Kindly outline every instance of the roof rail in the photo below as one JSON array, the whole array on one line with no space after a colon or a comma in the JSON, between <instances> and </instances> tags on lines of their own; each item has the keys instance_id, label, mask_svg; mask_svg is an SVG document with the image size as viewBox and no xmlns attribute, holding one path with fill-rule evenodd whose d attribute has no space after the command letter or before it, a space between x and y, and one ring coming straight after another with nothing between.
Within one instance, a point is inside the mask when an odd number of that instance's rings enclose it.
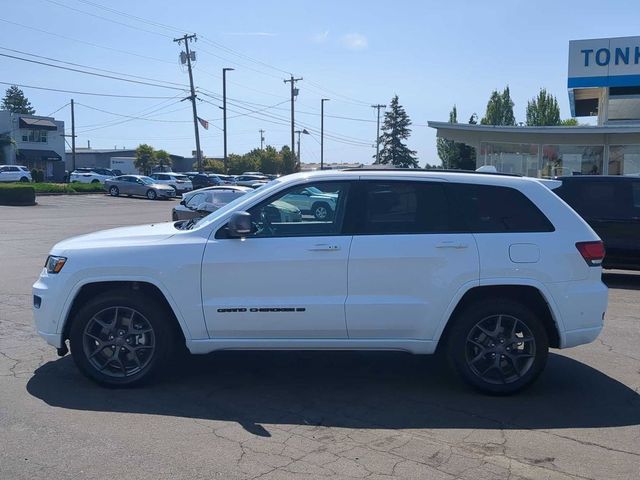
<instances>
[{"instance_id":1,"label":"roof rail","mask_svg":"<svg viewBox=\"0 0 640 480\"><path fill-rule=\"evenodd\" d=\"M396 168L392 167L386 168L367 168L351 167L349 168L342 169L342 171L399 171L422 172L434 172L438 173L442 172L451 173L467 174L490 175L517 177L521 177L524 175L517 174L498 172L452 169L437 169L409 168Z\"/></svg>"}]
</instances>

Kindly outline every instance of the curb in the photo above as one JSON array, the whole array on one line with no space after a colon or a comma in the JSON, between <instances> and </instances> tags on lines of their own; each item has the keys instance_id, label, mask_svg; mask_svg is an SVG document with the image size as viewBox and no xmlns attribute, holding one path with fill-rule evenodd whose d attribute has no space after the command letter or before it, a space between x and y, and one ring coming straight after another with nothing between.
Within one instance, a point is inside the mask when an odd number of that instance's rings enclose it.
<instances>
[{"instance_id":1,"label":"curb","mask_svg":"<svg viewBox=\"0 0 640 480\"><path fill-rule=\"evenodd\" d=\"M36 192L36 197L41 196L52 196L73 195L107 195L107 192L101 191L102 192L99 191L95 192Z\"/></svg>"}]
</instances>

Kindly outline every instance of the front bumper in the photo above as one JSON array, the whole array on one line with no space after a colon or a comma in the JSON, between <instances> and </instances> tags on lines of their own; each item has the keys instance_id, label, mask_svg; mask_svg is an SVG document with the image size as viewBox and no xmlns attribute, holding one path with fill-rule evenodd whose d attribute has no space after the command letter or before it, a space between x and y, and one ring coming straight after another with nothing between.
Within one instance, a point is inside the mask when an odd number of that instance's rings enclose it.
<instances>
[{"instance_id":1,"label":"front bumper","mask_svg":"<svg viewBox=\"0 0 640 480\"><path fill-rule=\"evenodd\" d=\"M47 343L57 348L61 347L63 342L60 324L62 320L61 316L62 304L66 298L60 287L66 282L60 281L55 281L54 283L44 268L39 278L33 286L33 308L34 320L37 332Z\"/></svg>"},{"instance_id":2,"label":"front bumper","mask_svg":"<svg viewBox=\"0 0 640 480\"><path fill-rule=\"evenodd\" d=\"M163 198L175 198L176 196L176 192L172 189L170 190L156 190L158 197Z\"/></svg>"}]
</instances>

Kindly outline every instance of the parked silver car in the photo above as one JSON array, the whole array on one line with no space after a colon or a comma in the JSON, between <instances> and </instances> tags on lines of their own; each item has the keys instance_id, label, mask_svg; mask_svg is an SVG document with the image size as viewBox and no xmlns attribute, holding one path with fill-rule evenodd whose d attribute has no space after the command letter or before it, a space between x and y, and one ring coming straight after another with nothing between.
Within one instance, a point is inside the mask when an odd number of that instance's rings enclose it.
<instances>
[{"instance_id":1,"label":"parked silver car","mask_svg":"<svg viewBox=\"0 0 640 480\"><path fill-rule=\"evenodd\" d=\"M170 186L156 183L151 177L137 175L125 175L105 180L105 187L111 196L117 196L121 194L131 196L133 195L144 196L151 200L162 198L174 198L176 195L175 189Z\"/></svg>"}]
</instances>

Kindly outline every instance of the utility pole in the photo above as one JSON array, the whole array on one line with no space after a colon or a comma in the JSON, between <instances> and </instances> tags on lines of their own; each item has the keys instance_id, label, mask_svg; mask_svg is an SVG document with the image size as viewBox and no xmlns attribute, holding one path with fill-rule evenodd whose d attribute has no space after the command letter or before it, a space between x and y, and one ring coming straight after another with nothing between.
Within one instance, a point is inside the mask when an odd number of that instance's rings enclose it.
<instances>
[{"instance_id":1,"label":"utility pole","mask_svg":"<svg viewBox=\"0 0 640 480\"><path fill-rule=\"evenodd\" d=\"M320 164L320 169L323 170L324 164L324 102L328 101L331 99L323 98L321 100L321 140L320 145L321 149L320 156L321 161Z\"/></svg>"},{"instance_id":2,"label":"utility pole","mask_svg":"<svg viewBox=\"0 0 640 480\"><path fill-rule=\"evenodd\" d=\"M227 174L227 165L228 161L227 150L227 118L226 95L226 72L235 70L233 68L222 68L223 74L223 126L224 148L224 169Z\"/></svg>"},{"instance_id":3,"label":"utility pole","mask_svg":"<svg viewBox=\"0 0 640 480\"><path fill-rule=\"evenodd\" d=\"M292 153L295 159L300 157L296 157L295 148L295 137L294 133L295 129L294 100L298 93L298 89L295 88L295 83L298 81L303 80L303 78L295 78L292 74L289 80L284 80L284 83L291 83L291 147Z\"/></svg>"},{"instance_id":4,"label":"utility pole","mask_svg":"<svg viewBox=\"0 0 640 480\"><path fill-rule=\"evenodd\" d=\"M72 98L70 102L71 112L71 124L72 132L71 136L72 148L72 171L74 171L76 167L76 154L75 141L76 137L75 130L75 126L74 105L74 101Z\"/></svg>"},{"instance_id":5,"label":"utility pole","mask_svg":"<svg viewBox=\"0 0 640 480\"><path fill-rule=\"evenodd\" d=\"M264 148L264 140L265 142L264 133L267 132L263 129L261 129L259 130L260 136L260 149L263 150Z\"/></svg>"},{"instance_id":6,"label":"utility pole","mask_svg":"<svg viewBox=\"0 0 640 480\"><path fill-rule=\"evenodd\" d=\"M301 134L304 134L309 135L309 132L305 129L301 130L297 130L293 133L295 133L298 135L297 144L297 160L299 168L301 164L300 152L301 152L300 146L301 140Z\"/></svg>"},{"instance_id":7,"label":"utility pole","mask_svg":"<svg viewBox=\"0 0 640 480\"><path fill-rule=\"evenodd\" d=\"M71 135L62 134L62 137L71 137L71 152L72 158L71 167L69 173L73 172L76 167L76 152L75 141L76 137L75 130L74 104L74 101L72 98L70 102L71 114Z\"/></svg>"},{"instance_id":8,"label":"utility pole","mask_svg":"<svg viewBox=\"0 0 640 480\"><path fill-rule=\"evenodd\" d=\"M380 109L385 108L386 108L386 105L376 104L378 105L373 105L370 107L377 109L377 127L376 148L376 159L375 164L379 164L379 151L380 137L379 133L380 129Z\"/></svg>"},{"instance_id":9,"label":"utility pole","mask_svg":"<svg viewBox=\"0 0 640 480\"><path fill-rule=\"evenodd\" d=\"M184 43L190 83L190 92L191 94L188 98L192 101L193 118L195 134L196 150L196 156L199 174L203 172L199 133L198 120L196 102L196 95L193 80L191 57L192 52L190 52L189 46L189 42L197 39L196 34L189 35L185 34L184 36L173 40L179 44Z\"/></svg>"}]
</instances>

